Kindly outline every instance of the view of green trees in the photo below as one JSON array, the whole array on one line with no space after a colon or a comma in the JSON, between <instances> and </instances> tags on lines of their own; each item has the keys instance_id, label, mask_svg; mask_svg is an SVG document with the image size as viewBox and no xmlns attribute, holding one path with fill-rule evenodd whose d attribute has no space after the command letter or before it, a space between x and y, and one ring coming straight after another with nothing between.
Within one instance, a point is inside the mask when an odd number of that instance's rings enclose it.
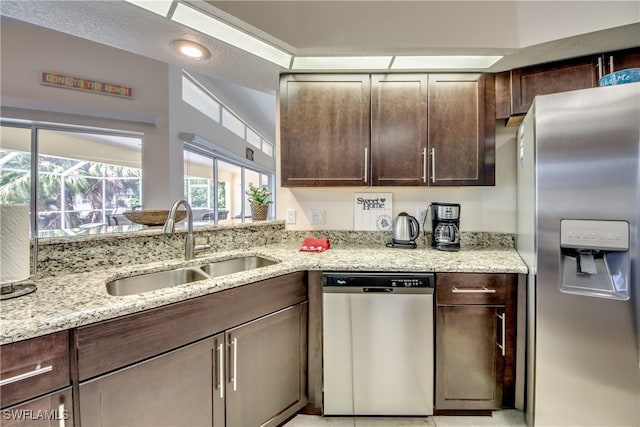
<instances>
[{"instance_id":1,"label":"view of green trees","mask_svg":"<svg viewBox=\"0 0 640 427\"><path fill-rule=\"evenodd\" d=\"M109 217L117 206L130 210L140 205L141 187L141 169L49 156L39 156L38 167L38 199L37 204L39 230L46 230L78 227L84 224L99 223L109 223ZM0 150L0 203L29 203L31 196L31 153Z\"/></svg>"},{"instance_id":2,"label":"view of green trees","mask_svg":"<svg viewBox=\"0 0 640 427\"><path fill-rule=\"evenodd\" d=\"M38 230L71 229L85 225L98 224L117 225L114 215L133 210L141 205L141 169L73 159L40 155L38 163ZM29 204L31 199L31 153L4 150L0 149L0 203L17 204ZM209 179L185 177L185 194L194 210L205 213L213 210L214 181ZM223 212L227 207L226 186L224 182L218 182L218 209Z\"/></svg>"}]
</instances>

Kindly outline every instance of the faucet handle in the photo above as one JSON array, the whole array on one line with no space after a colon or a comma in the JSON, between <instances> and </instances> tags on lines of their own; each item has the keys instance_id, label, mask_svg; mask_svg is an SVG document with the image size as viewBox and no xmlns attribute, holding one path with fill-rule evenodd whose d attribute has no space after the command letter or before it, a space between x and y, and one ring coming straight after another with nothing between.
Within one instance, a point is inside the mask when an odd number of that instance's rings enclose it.
<instances>
[{"instance_id":1,"label":"faucet handle","mask_svg":"<svg viewBox=\"0 0 640 427\"><path fill-rule=\"evenodd\" d=\"M205 250L211 248L210 240L210 236L207 236L206 239L206 244L196 245L195 244L194 251L196 252Z\"/></svg>"}]
</instances>

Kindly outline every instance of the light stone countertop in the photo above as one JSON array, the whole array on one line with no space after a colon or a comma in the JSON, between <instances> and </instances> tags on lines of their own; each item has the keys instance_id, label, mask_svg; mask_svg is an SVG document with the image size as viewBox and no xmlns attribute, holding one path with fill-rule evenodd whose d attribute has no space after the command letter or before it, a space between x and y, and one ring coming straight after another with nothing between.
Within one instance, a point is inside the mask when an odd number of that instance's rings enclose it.
<instances>
[{"instance_id":1,"label":"light stone countertop","mask_svg":"<svg viewBox=\"0 0 640 427\"><path fill-rule=\"evenodd\" d=\"M345 246L331 249L323 253L299 252L299 245L283 243L238 250L223 251L209 256L202 256L190 261L176 260L157 262L106 270L43 278L36 281L37 289L34 293L13 299L0 301L0 344L5 344L117 317L213 293L234 287L294 272L306 270L324 270L438 272L527 273L527 268L515 249L506 247L461 249L457 252L447 252L426 248L412 250L370 246ZM165 270L173 267L198 265L213 261L249 255L260 255L280 262L274 265L247 271L129 296L111 296L107 293L105 284L110 280L143 273Z\"/></svg>"}]
</instances>

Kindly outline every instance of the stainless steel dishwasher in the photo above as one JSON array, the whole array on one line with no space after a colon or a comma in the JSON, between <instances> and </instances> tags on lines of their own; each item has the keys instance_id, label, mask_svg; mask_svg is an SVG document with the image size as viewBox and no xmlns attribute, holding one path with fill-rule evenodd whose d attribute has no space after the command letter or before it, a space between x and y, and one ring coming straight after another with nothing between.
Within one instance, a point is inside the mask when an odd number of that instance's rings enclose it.
<instances>
[{"instance_id":1,"label":"stainless steel dishwasher","mask_svg":"<svg viewBox=\"0 0 640 427\"><path fill-rule=\"evenodd\" d=\"M323 383L325 415L433 415L434 337L433 295L435 279L432 273L332 272L323 274Z\"/></svg>"}]
</instances>

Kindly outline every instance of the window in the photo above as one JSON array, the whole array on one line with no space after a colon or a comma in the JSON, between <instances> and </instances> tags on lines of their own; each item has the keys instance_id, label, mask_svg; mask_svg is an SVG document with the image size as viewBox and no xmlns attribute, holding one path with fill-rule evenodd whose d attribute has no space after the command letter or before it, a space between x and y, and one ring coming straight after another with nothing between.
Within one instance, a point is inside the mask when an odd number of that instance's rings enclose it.
<instances>
[{"instance_id":1,"label":"window","mask_svg":"<svg viewBox=\"0 0 640 427\"><path fill-rule=\"evenodd\" d=\"M198 110L216 122L220 123L220 115L221 105L199 86L190 79L183 75L182 80L182 100Z\"/></svg>"},{"instance_id":2,"label":"window","mask_svg":"<svg viewBox=\"0 0 640 427\"><path fill-rule=\"evenodd\" d=\"M223 109L222 114L222 125L226 128L245 140L245 132L246 128L243 122L239 119L236 116L226 109Z\"/></svg>"},{"instance_id":3,"label":"window","mask_svg":"<svg viewBox=\"0 0 640 427\"><path fill-rule=\"evenodd\" d=\"M141 205L141 165L140 155L141 137L122 134L95 133L68 128L52 129L36 126L25 128L2 126L0 150L0 203L29 203L35 212L38 236L45 237L88 233L92 229L129 224L121 213ZM31 189L31 181L36 175L32 170L31 134L36 136L38 149L37 162L37 189ZM33 204L33 190L38 194Z\"/></svg>"},{"instance_id":4,"label":"window","mask_svg":"<svg viewBox=\"0 0 640 427\"><path fill-rule=\"evenodd\" d=\"M265 186L273 192L273 174L260 172L238 163L189 144L185 144L184 157L185 164L184 168L185 172L184 180L185 198L191 203L194 216L194 220L220 222L234 219L243 221L251 215L249 205L246 201L245 193L249 186ZM274 211L270 211L270 217L274 217Z\"/></svg>"},{"instance_id":5,"label":"window","mask_svg":"<svg viewBox=\"0 0 640 427\"><path fill-rule=\"evenodd\" d=\"M182 100L226 128L244 140L249 144L259 149L269 157L273 157L274 153L274 145L268 141L252 128L228 107L221 102L187 73L183 71L182 80Z\"/></svg>"}]
</instances>

